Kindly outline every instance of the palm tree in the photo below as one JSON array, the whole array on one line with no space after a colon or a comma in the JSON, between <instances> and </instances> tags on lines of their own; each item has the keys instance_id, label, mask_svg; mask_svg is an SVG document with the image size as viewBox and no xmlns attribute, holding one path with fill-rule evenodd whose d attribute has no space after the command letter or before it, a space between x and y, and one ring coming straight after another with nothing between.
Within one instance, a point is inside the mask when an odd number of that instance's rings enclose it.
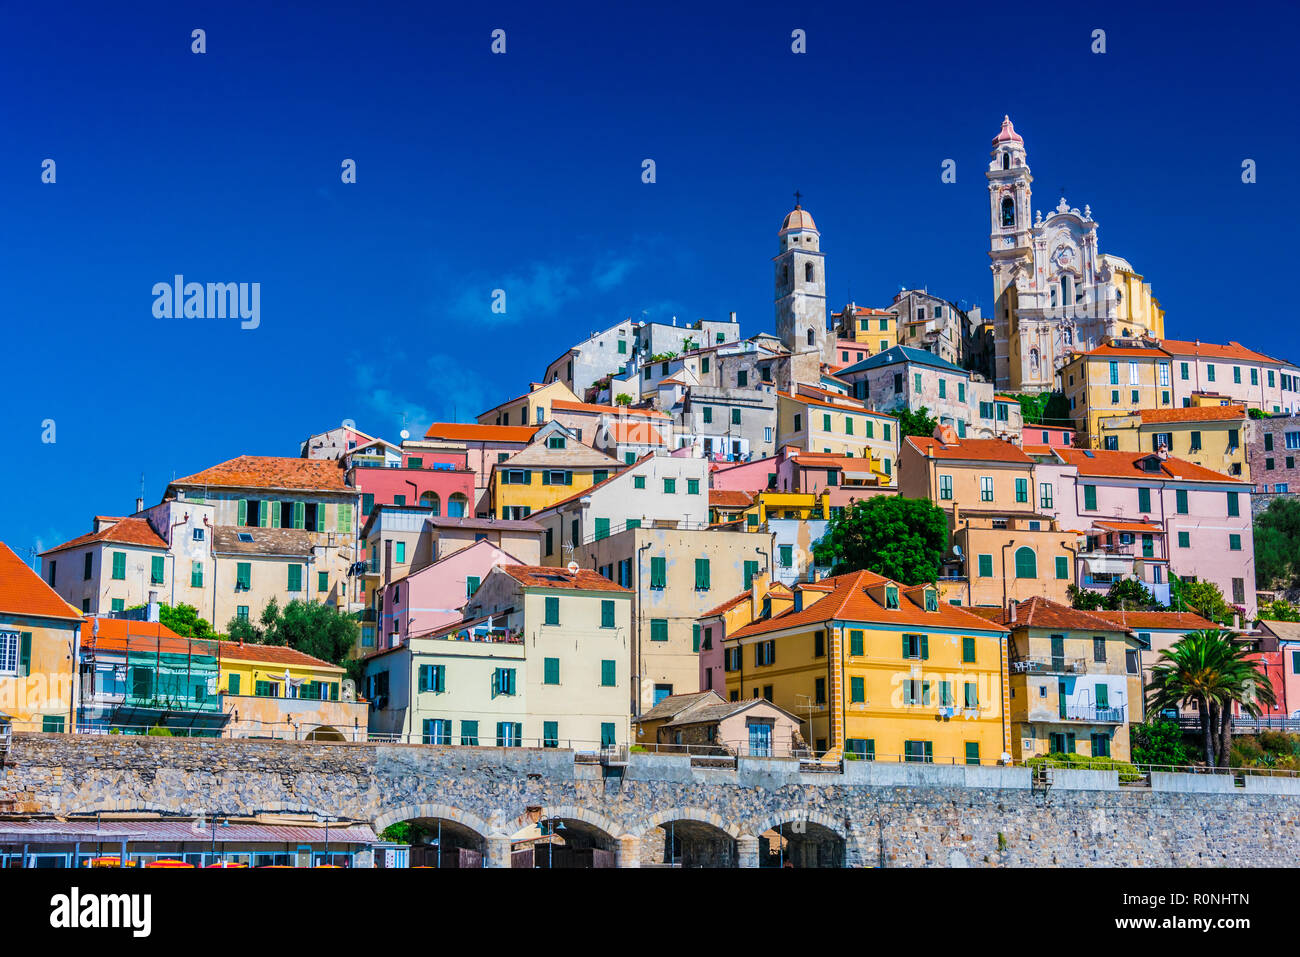
<instances>
[{"instance_id":1,"label":"palm tree","mask_svg":"<svg viewBox=\"0 0 1300 957\"><path fill-rule=\"evenodd\" d=\"M1216 630L1189 632L1171 647L1162 651L1147 690L1147 719L1154 719L1163 710L1178 707L1190 701L1197 705L1207 762L1212 767L1227 765L1231 716L1234 703L1255 716L1260 713L1260 703L1273 704L1274 695L1268 678L1249 657L1250 651Z\"/></svg>"}]
</instances>

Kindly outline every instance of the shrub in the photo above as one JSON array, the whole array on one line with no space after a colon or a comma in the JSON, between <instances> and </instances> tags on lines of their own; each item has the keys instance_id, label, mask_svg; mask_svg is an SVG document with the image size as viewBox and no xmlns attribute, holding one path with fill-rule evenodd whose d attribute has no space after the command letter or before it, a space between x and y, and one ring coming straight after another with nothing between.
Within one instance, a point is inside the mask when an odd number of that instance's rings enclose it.
<instances>
[{"instance_id":1,"label":"shrub","mask_svg":"<svg viewBox=\"0 0 1300 957\"><path fill-rule=\"evenodd\" d=\"M1075 753L1064 754L1059 752L1043 756L1033 757L1024 763L1031 768L1044 767L1074 770L1117 770L1120 782L1137 781L1143 777L1143 773L1131 763L1118 761L1111 758L1086 756Z\"/></svg>"},{"instance_id":2,"label":"shrub","mask_svg":"<svg viewBox=\"0 0 1300 957\"><path fill-rule=\"evenodd\" d=\"M1182 730L1176 722L1162 719L1129 726L1133 761L1139 764L1184 766L1192 763L1192 753L1184 743Z\"/></svg>"}]
</instances>

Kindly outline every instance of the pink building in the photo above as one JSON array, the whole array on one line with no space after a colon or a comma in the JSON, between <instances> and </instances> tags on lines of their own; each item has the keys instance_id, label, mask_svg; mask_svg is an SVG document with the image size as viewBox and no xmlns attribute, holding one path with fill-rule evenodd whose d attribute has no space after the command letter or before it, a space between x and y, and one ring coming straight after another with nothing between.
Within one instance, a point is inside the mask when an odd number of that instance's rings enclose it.
<instances>
[{"instance_id":1,"label":"pink building","mask_svg":"<svg viewBox=\"0 0 1300 957\"><path fill-rule=\"evenodd\" d=\"M1053 448L1068 448L1073 446L1075 430L1069 427L1023 424L1021 432L1021 446L1039 446Z\"/></svg>"},{"instance_id":2,"label":"pink building","mask_svg":"<svg viewBox=\"0 0 1300 957\"><path fill-rule=\"evenodd\" d=\"M1035 500L1040 513L1057 518L1061 526L1087 536L1085 548L1078 553L1080 586L1101 575L1108 584L1113 577L1137 577L1155 588L1158 597L1168 595L1168 575L1218 584L1228 602L1240 607L1246 617L1254 617L1256 605L1252 518L1249 484L1180 459L1149 453L1057 448L1049 456L1037 456ZM1129 551L1104 549L1091 530L1099 523L1122 526L1155 526L1150 532L1130 531ZM1167 559L1158 550L1162 543L1167 549Z\"/></svg>"},{"instance_id":3,"label":"pink building","mask_svg":"<svg viewBox=\"0 0 1300 957\"><path fill-rule=\"evenodd\" d=\"M475 492L475 474L467 465L467 453L460 451L422 451L418 454L399 450L388 458L387 464L381 464L375 457L362 455L350 459L346 481L361 493L361 520L363 524L374 505L421 506L435 516L463 517L470 514Z\"/></svg>"},{"instance_id":4,"label":"pink building","mask_svg":"<svg viewBox=\"0 0 1300 957\"><path fill-rule=\"evenodd\" d=\"M464 607L473 593L491 570L498 565L522 565L518 559L485 540L455 552L434 563L391 582L384 588L379 617L381 634L377 650L387 650L404 643L413 635L418 637L461 619Z\"/></svg>"},{"instance_id":5,"label":"pink building","mask_svg":"<svg viewBox=\"0 0 1300 957\"><path fill-rule=\"evenodd\" d=\"M1278 705L1277 712L1300 718L1300 623L1268 620L1262 620L1257 624L1263 635L1261 642L1262 647L1275 647L1275 651L1267 654L1266 663Z\"/></svg>"},{"instance_id":6,"label":"pink building","mask_svg":"<svg viewBox=\"0 0 1300 957\"><path fill-rule=\"evenodd\" d=\"M426 432L426 440L453 442L464 447L466 454L466 466L473 474L472 508L467 515L487 517L491 511L487 498L493 465L518 453L530 443L538 426L505 426L453 423L433 423Z\"/></svg>"},{"instance_id":7,"label":"pink building","mask_svg":"<svg viewBox=\"0 0 1300 957\"><path fill-rule=\"evenodd\" d=\"M794 492L818 495L829 493L831 508L844 507L856 501L876 496L897 494L897 489L879 487L877 474L871 470L869 460L837 454L806 452L791 446L785 446L777 459L777 473L776 490L782 492Z\"/></svg>"},{"instance_id":8,"label":"pink building","mask_svg":"<svg viewBox=\"0 0 1300 957\"><path fill-rule=\"evenodd\" d=\"M710 488L721 490L754 492L778 488L777 477L780 459L776 456L741 464L725 466L715 465L710 476Z\"/></svg>"}]
</instances>

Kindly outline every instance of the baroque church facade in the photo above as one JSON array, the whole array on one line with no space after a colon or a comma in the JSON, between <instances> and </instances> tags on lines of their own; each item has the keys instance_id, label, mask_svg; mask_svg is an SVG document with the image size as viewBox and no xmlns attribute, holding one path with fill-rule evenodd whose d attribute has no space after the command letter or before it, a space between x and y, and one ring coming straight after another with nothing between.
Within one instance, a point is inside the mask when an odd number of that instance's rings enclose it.
<instances>
[{"instance_id":1,"label":"baroque church facade","mask_svg":"<svg viewBox=\"0 0 1300 957\"><path fill-rule=\"evenodd\" d=\"M1164 338L1164 316L1148 285L1124 258L1099 252L1096 223L1087 204L1082 211L1069 206L1064 197L1045 219L1038 210L1031 221L1031 176L1023 139L1006 116L993 146L987 173L990 209L990 254L994 288L995 385L999 390L1036 392L1060 389L1059 370L1073 353L1090 351L1111 338L1140 337Z\"/></svg>"}]
</instances>

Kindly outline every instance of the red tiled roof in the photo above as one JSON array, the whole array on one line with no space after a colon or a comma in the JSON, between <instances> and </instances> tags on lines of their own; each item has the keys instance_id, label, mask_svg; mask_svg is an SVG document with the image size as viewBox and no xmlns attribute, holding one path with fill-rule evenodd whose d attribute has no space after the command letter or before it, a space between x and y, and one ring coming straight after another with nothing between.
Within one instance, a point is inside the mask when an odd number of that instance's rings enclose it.
<instances>
[{"instance_id":1,"label":"red tiled roof","mask_svg":"<svg viewBox=\"0 0 1300 957\"><path fill-rule=\"evenodd\" d=\"M655 410L603 405L557 399L552 401L551 406L552 411L575 411L599 413L622 417L622 416L664 419L669 418L666 414Z\"/></svg>"},{"instance_id":2,"label":"red tiled roof","mask_svg":"<svg viewBox=\"0 0 1300 957\"><path fill-rule=\"evenodd\" d=\"M1030 456L1051 454L1053 447L1049 445L1033 444L1022 444L1021 449L1025 454Z\"/></svg>"},{"instance_id":3,"label":"red tiled roof","mask_svg":"<svg viewBox=\"0 0 1300 957\"><path fill-rule=\"evenodd\" d=\"M724 490L710 489L709 494L709 505L713 507L730 508L748 508L753 502L753 493L739 490Z\"/></svg>"},{"instance_id":4,"label":"red tiled roof","mask_svg":"<svg viewBox=\"0 0 1300 957\"><path fill-rule=\"evenodd\" d=\"M526 587L606 591L630 594L630 590L620 586L590 569L581 569L575 574L564 568L519 565L511 566L500 565L495 567L514 578Z\"/></svg>"},{"instance_id":5,"label":"red tiled roof","mask_svg":"<svg viewBox=\"0 0 1300 957\"><path fill-rule=\"evenodd\" d=\"M862 472L871 470L871 464L869 459L862 457L853 457L831 453L823 453L807 452L801 450L797 455L790 457L796 466L821 469L830 469L837 468L848 471L857 471Z\"/></svg>"},{"instance_id":6,"label":"red tiled roof","mask_svg":"<svg viewBox=\"0 0 1300 957\"><path fill-rule=\"evenodd\" d=\"M344 473L338 461L295 458L243 455L194 474L174 481L169 486L192 486L347 491Z\"/></svg>"},{"instance_id":7,"label":"red tiled roof","mask_svg":"<svg viewBox=\"0 0 1300 957\"><path fill-rule=\"evenodd\" d=\"M1009 442L999 439L975 439L963 438L954 443L943 444L937 439L930 437L907 436L907 441L923 454L937 459L987 461L1014 464L1033 464L1031 460L1022 449Z\"/></svg>"},{"instance_id":8,"label":"red tiled roof","mask_svg":"<svg viewBox=\"0 0 1300 957\"><path fill-rule=\"evenodd\" d=\"M1187 461L1171 457L1161 460L1161 472L1147 472L1137 466L1140 461L1150 458L1154 453L1148 452L1128 452L1104 450L1087 450L1071 448L1054 448L1054 453L1067 464L1075 466L1081 476L1115 477L1128 478L1163 475L1188 481L1201 481L1245 485L1240 481L1225 474L1213 471Z\"/></svg>"},{"instance_id":9,"label":"red tiled roof","mask_svg":"<svg viewBox=\"0 0 1300 957\"><path fill-rule=\"evenodd\" d=\"M1230 341L1227 345L1202 342L1162 339L1161 347L1171 355L1182 356L1194 356L1207 359L1238 360L1281 365L1280 361L1249 349L1234 341Z\"/></svg>"},{"instance_id":10,"label":"red tiled roof","mask_svg":"<svg viewBox=\"0 0 1300 957\"><path fill-rule=\"evenodd\" d=\"M741 592L730 599L704 613L698 617L702 619L716 617L722 615L741 604L743 602L751 598L751 592L747 590Z\"/></svg>"},{"instance_id":11,"label":"red tiled roof","mask_svg":"<svg viewBox=\"0 0 1300 957\"><path fill-rule=\"evenodd\" d=\"M221 659L237 661L253 661L297 667L344 672L343 668L287 646L253 644L224 641L220 643Z\"/></svg>"},{"instance_id":12,"label":"red tiled roof","mask_svg":"<svg viewBox=\"0 0 1300 957\"><path fill-rule=\"evenodd\" d=\"M1155 630L1167 629L1188 631L1221 628L1217 624L1191 612L1114 611L1094 611L1089 614L1129 629L1145 628Z\"/></svg>"},{"instance_id":13,"label":"red tiled roof","mask_svg":"<svg viewBox=\"0 0 1300 957\"><path fill-rule=\"evenodd\" d=\"M1201 422L1245 419L1247 415L1245 404L1231 404L1224 406L1196 406L1161 409L1140 409L1132 413L1140 416L1143 423L1192 422Z\"/></svg>"},{"instance_id":14,"label":"red tiled roof","mask_svg":"<svg viewBox=\"0 0 1300 957\"><path fill-rule=\"evenodd\" d=\"M774 617L761 619L739 630L727 638L743 638L833 620L855 621L921 627L951 627L981 631L1006 632L1005 628L988 622L962 608L940 601L937 612L924 611L921 587L900 587L899 609L887 609L868 594L867 588L885 583L889 580L869 571L860 571L821 580L816 590L829 590L829 595L797 611L792 609Z\"/></svg>"},{"instance_id":15,"label":"red tiled roof","mask_svg":"<svg viewBox=\"0 0 1300 957\"><path fill-rule=\"evenodd\" d=\"M59 551L95 543L113 543L161 549L167 549L167 544L153 529L146 519L135 517L130 517L121 520L97 532L88 533L39 553L43 556Z\"/></svg>"},{"instance_id":16,"label":"red tiled roof","mask_svg":"<svg viewBox=\"0 0 1300 957\"><path fill-rule=\"evenodd\" d=\"M99 617L88 619L82 623L80 641L83 648L94 648L98 651L114 651L139 650L146 647L150 650L156 649L163 653L186 654L191 650L190 639L183 637L159 622L153 622ZM100 627L98 637L94 633L95 623ZM216 646L215 640L206 644Z\"/></svg>"},{"instance_id":17,"label":"red tiled roof","mask_svg":"<svg viewBox=\"0 0 1300 957\"><path fill-rule=\"evenodd\" d=\"M1103 521L1095 521L1095 526L1108 529L1113 531L1128 532L1157 533L1163 533L1163 527L1151 523L1137 522Z\"/></svg>"},{"instance_id":18,"label":"red tiled roof","mask_svg":"<svg viewBox=\"0 0 1300 957\"><path fill-rule=\"evenodd\" d=\"M82 614L66 602L6 545L0 541L0 614L23 615L54 619L77 620L82 618Z\"/></svg>"},{"instance_id":19,"label":"red tiled roof","mask_svg":"<svg viewBox=\"0 0 1300 957\"><path fill-rule=\"evenodd\" d=\"M606 427L610 438L617 444L642 445L657 445L662 446L666 444L661 434L652 422L610 422Z\"/></svg>"},{"instance_id":20,"label":"red tiled roof","mask_svg":"<svg viewBox=\"0 0 1300 957\"><path fill-rule=\"evenodd\" d=\"M996 617L981 612L981 617L1003 624L1012 629L1021 627L1048 628L1082 631L1111 630L1124 630L1093 612L1076 609L1039 596L1035 596L1016 605L1014 622L1008 610L996 608L987 611L998 613Z\"/></svg>"},{"instance_id":21,"label":"red tiled roof","mask_svg":"<svg viewBox=\"0 0 1300 957\"><path fill-rule=\"evenodd\" d=\"M432 423L425 434L425 438L458 441L477 441L528 444L539 426L511 426L485 425L473 423Z\"/></svg>"},{"instance_id":22,"label":"red tiled roof","mask_svg":"<svg viewBox=\"0 0 1300 957\"><path fill-rule=\"evenodd\" d=\"M1095 348L1089 352L1080 354L1086 357L1114 357L1137 358L1143 357L1156 358L1169 358L1170 354L1161 348L1149 347L1121 347L1108 344L1104 344Z\"/></svg>"}]
</instances>

